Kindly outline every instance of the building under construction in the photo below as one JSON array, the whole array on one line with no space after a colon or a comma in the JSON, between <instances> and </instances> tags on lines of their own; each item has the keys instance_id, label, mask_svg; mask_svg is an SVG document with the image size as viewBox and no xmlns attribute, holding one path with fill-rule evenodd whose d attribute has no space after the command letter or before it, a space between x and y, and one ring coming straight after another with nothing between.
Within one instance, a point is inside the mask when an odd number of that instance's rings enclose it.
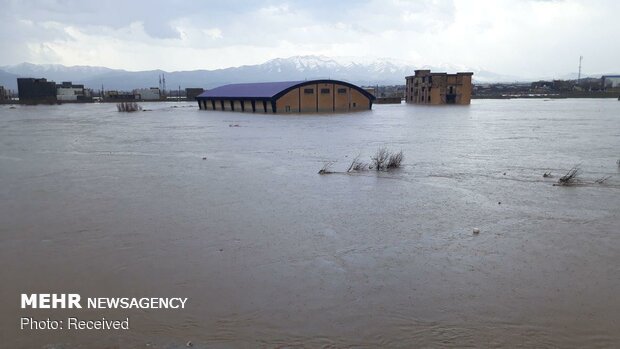
<instances>
[{"instance_id":1,"label":"building under construction","mask_svg":"<svg viewBox=\"0 0 620 349\"><path fill-rule=\"evenodd\" d=\"M433 73L429 70L415 70L415 76L406 76L406 86L405 99L407 103L436 105L445 104L455 104L466 105L470 104L472 91L472 72L459 72L455 74L441 73Z\"/></svg>"}]
</instances>

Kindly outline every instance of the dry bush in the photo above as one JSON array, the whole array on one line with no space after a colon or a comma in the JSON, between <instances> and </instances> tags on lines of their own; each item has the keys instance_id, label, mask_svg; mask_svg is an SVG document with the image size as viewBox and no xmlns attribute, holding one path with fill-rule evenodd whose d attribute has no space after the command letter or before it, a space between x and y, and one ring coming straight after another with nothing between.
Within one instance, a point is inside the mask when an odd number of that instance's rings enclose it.
<instances>
[{"instance_id":1,"label":"dry bush","mask_svg":"<svg viewBox=\"0 0 620 349\"><path fill-rule=\"evenodd\" d=\"M322 174L321 175L325 174L329 174L334 173L334 172L330 170L332 165L335 163L333 162L327 162L325 163L324 163L323 167L319 170L318 174Z\"/></svg>"},{"instance_id":2,"label":"dry bush","mask_svg":"<svg viewBox=\"0 0 620 349\"><path fill-rule=\"evenodd\" d=\"M359 154L357 157L353 159L347 171L347 173L351 172L355 172L364 171L368 170L370 165L366 163L359 161Z\"/></svg>"},{"instance_id":3,"label":"dry bush","mask_svg":"<svg viewBox=\"0 0 620 349\"><path fill-rule=\"evenodd\" d=\"M577 180L577 178L581 172L579 166L574 166L573 168L568 171L566 175L562 176L558 181L559 186L560 185L567 186L574 185Z\"/></svg>"},{"instance_id":4,"label":"dry bush","mask_svg":"<svg viewBox=\"0 0 620 349\"><path fill-rule=\"evenodd\" d=\"M403 152L402 150L397 153L394 153L390 154L387 163L386 168L389 169L399 168L401 165L401 163L404 158Z\"/></svg>"},{"instance_id":5,"label":"dry bush","mask_svg":"<svg viewBox=\"0 0 620 349\"><path fill-rule=\"evenodd\" d=\"M602 177L594 181L598 184L602 184L607 180L612 177L610 176L606 176Z\"/></svg>"},{"instance_id":6,"label":"dry bush","mask_svg":"<svg viewBox=\"0 0 620 349\"><path fill-rule=\"evenodd\" d=\"M135 102L122 102L117 104L117 108L119 112L133 112L142 110L142 107L140 106Z\"/></svg>"},{"instance_id":7,"label":"dry bush","mask_svg":"<svg viewBox=\"0 0 620 349\"><path fill-rule=\"evenodd\" d=\"M386 166L386 164L390 156L390 152L384 147L378 149L374 156L371 157L372 163L371 169L373 168L377 170L377 171L384 170Z\"/></svg>"}]
</instances>

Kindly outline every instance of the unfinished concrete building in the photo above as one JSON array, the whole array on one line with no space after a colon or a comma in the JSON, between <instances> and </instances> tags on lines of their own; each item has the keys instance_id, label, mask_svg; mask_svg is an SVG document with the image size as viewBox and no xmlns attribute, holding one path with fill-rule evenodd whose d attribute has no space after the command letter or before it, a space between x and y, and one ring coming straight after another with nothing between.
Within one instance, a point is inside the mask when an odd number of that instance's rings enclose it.
<instances>
[{"instance_id":1,"label":"unfinished concrete building","mask_svg":"<svg viewBox=\"0 0 620 349\"><path fill-rule=\"evenodd\" d=\"M441 73L433 73L429 70L415 70L415 75L406 77L406 102L414 104L427 104L431 105L454 104L466 105L470 104L472 91L472 72L459 72L455 74Z\"/></svg>"}]
</instances>

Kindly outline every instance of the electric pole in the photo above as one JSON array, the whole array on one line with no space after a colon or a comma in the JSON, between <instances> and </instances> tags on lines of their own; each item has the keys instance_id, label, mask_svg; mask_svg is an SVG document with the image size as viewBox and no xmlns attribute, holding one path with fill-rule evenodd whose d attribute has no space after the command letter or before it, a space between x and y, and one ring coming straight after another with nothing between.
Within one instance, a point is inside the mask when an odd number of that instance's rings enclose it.
<instances>
[{"instance_id":1,"label":"electric pole","mask_svg":"<svg viewBox=\"0 0 620 349\"><path fill-rule=\"evenodd\" d=\"M582 63L583 56L580 56L579 60L579 64L578 75L577 84L581 83L580 82L581 77Z\"/></svg>"}]
</instances>

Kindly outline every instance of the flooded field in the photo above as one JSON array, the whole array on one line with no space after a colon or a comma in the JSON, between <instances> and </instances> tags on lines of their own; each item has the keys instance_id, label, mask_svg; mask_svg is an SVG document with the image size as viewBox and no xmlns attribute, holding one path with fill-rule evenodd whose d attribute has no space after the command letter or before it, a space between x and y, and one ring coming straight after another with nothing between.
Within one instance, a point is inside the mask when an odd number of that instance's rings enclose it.
<instances>
[{"instance_id":1,"label":"flooded field","mask_svg":"<svg viewBox=\"0 0 620 349\"><path fill-rule=\"evenodd\" d=\"M3 348L184 348L190 340L194 348L316 347L373 348L384 347L607 348L620 346L620 166L620 102L610 99L574 100L474 100L470 107L433 107L377 104L372 111L351 114L282 116L198 111L196 104L142 104L148 112L118 113L114 104L0 107L0 328ZM188 297L186 310L20 310L20 293L44 293L78 293L85 297ZM38 318L76 316L86 319L131 317L130 331L19 331L19 319L24 315ZM334 162L331 170L344 173L355 156L367 161L380 146L404 152L403 168L387 172L316 174L326 162ZM578 185L566 187L552 185L577 163L581 169Z\"/></svg>"}]
</instances>

